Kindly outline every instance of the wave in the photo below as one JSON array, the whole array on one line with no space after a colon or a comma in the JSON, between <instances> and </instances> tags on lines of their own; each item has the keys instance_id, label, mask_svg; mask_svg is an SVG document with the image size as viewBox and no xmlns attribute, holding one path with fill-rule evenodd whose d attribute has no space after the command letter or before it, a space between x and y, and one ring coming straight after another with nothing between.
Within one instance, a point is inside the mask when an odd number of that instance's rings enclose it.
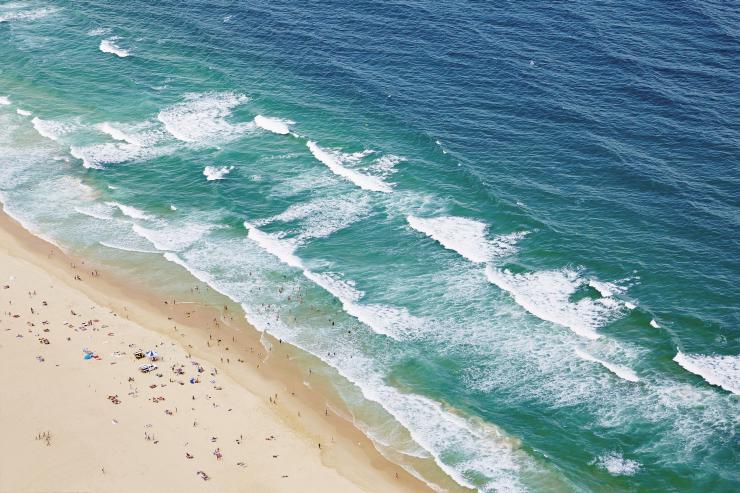
<instances>
[{"instance_id":1,"label":"wave","mask_svg":"<svg viewBox=\"0 0 740 493\"><path fill-rule=\"evenodd\" d=\"M655 319L651 319L650 323L649 323L651 327L656 328L656 329L660 328L660 326Z\"/></svg>"},{"instance_id":2,"label":"wave","mask_svg":"<svg viewBox=\"0 0 740 493\"><path fill-rule=\"evenodd\" d=\"M118 46L115 41L120 38L116 37L101 40L99 45L99 49L101 52L113 54L121 58L124 58L130 56L130 52L129 51Z\"/></svg>"},{"instance_id":3,"label":"wave","mask_svg":"<svg viewBox=\"0 0 740 493\"><path fill-rule=\"evenodd\" d=\"M262 115L258 115L254 118L254 122L258 127L276 134L285 135L290 134L290 130L289 126L295 123L295 122L288 120L272 117L266 117Z\"/></svg>"},{"instance_id":4,"label":"wave","mask_svg":"<svg viewBox=\"0 0 740 493\"><path fill-rule=\"evenodd\" d=\"M159 251L140 249L140 248L124 246L104 241L99 241L99 244L105 247L112 249L130 252L141 253L159 254Z\"/></svg>"},{"instance_id":5,"label":"wave","mask_svg":"<svg viewBox=\"0 0 740 493\"><path fill-rule=\"evenodd\" d=\"M115 140L124 141L130 144L137 146L142 146L143 144L140 140L133 136L128 134L117 128L108 122L104 122L96 126L98 130L110 136Z\"/></svg>"},{"instance_id":6,"label":"wave","mask_svg":"<svg viewBox=\"0 0 740 493\"><path fill-rule=\"evenodd\" d=\"M52 140L57 141L64 135L70 131L73 128L68 124L51 120L43 120L37 117L34 117L31 122L38 134Z\"/></svg>"},{"instance_id":7,"label":"wave","mask_svg":"<svg viewBox=\"0 0 740 493\"><path fill-rule=\"evenodd\" d=\"M51 14L58 12L61 9L54 7L46 7L30 10L16 10L0 14L0 23L1 23L19 20L35 20L43 18Z\"/></svg>"},{"instance_id":8,"label":"wave","mask_svg":"<svg viewBox=\"0 0 740 493\"><path fill-rule=\"evenodd\" d=\"M197 242L206 234L217 226L206 224L193 222L189 223L175 225L171 224L158 228L150 228L135 224L131 225L134 233L150 242L157 250L164 251L182 251L188 248Z\"/></svg>"},{"instance_id":9,"label":"wave","mask_svg":"<svg viewBox=\"0 0 740 493\"><path fill-rule=\"evenodd\" d=\"M203 171L203 175L205 176L207 181L221 180L234 169L234 166L225 166L221 167L211 166L206 166Z\"/></svg>"},{"instance_id":10,"label":"wave","mask_svg":"<svg viewBox=\"0 0 740 493\"><path fill-rule=\"evenodd\" d=\"M449 216L430 218L421 218L409 215L407 221L410 227L428 236L441 244L444 248L455 251L472 262L479 263L488 262L496 256L512 253L518 240L526 234L525 232L501 236L491 241L486 238L487 225L481 222L463 217Z\"/></svg>"},{"instance_id":11,"label":"wave","mask_svg":"<svg viewBox=\"0 0 740 493\"><path fill-rule=\"evenodd\" d=\"M246 96L229 92L216 93L190 94L185 95L185 101L174 105L159 112L157 118L169 133L177 139L189 143L211 143L215 140L222 140L235 137L247 129L254 127L254 123L243 124L232 124L225 119L231 115L232 109L249 100Z\"/></svg>"},{"instance_id":12,"label":"wave","mask_svg":"<svg viewBox=\"0 0 740 493\"><path fill-rule=\"evenodd\" d=\"M335 232L343 229L366 216L370 210L370 201L366 194L359 192L337 197L322 197L303 203L293 204L282 213L256 223L259 226L277 221L283 222L300 221L302 229L298 236L299 239L320 238L329 236Z\"/></svg>"},{"instance_id":13,"label":"wave","mask_svg":"<svg viewBox=\"0 0 740 493\"><path fill-rule=\"evenodd\" d=\"M90 30L85 34L88 36L100 36L111 33L111 29L109 28L98 27Z\"/></svg>"},{"instance_id":14,"label":"wave","mask_svg":"<svg viewBox=\"0 0 740 493\"><path fill-rule=\"evenodd\" d=\"M625 459L620 453L614 452L610 452L599 457L593 462L601 468L616 476L630 476L635 474L640 468L639 462L629 459Z\"/></svg>"},{"instance_id":15,"label":"wave","mask_svg":"<svg viewBox=\"0 0 740 493\"><path fill-rule=\"evenodd\" d=\"M16 112L17 114L23 116L28 116L32 115L32 112L18 108L17 107Z\"/></svg>"},{"instance_id":16,"label":"wave","mask_svg":"<svg viewBox=\"0 0 740 493\"><path fill-rule=\"evenodd\" d=\"M276 257L282 262L292 267L302 269L303 265L301 259L297 257L294 253L297 247L294 241L282 239L279 235L269 234L260 230L254 225L245 221L244 225L248 232L248 238L252 240L256 243L264 250Z\"/></svg>"},{"instance_id":17,"label":"wave","mask_svg":"<svg viewBox=\"0 0 740 493\"><path fill-rule=\"evenodd\" d=\"M614 364L601 360L579 349L575 349L575 353L581 358L587 361L597 363L599 364L622 379L631 382L638 382L639 378L633 370L625 366Z\"/></svg>"},{"instance_id":18,"label":"wave","mask_svg":"<svg viewBox=\"0 0 740 493\"><path fill-rule=\"evenodd\" d=\"M623 304L612 298L602 298L598 299L584 298L577 301L571 301L571 296L586 282L574 271L569 269L542 271L529 273L515 274L505 269L498 269L488 265L485 270L489 281L512 295L516 303L535 316L539 318L568 328L578 335L594 340L601 336L595 331L618 316Z\"/></svg>"},{"instance_id":19,"label":"wave","mask_svg":"<svg viewBox=\"0 0 740 493\"><path fill-rule=\"evenodd\" d=\"M345 312L357 319L377 333L385 335L397 340L401 340L421 331L426 324L424 319L411 315L406 308L377 304L363 304L357 303L365 294L355 288L354 283L341 280L336 274L326 273L316 273L305 269L302 274L310 280L325 290L340 301Z\"/></svg>"},{"instance_id":20,"label":"wave","mask_svg":"<svg viewBox=\"0 0 740 493\"><path fill-rule=\"evenodd\" d=\"M701 376L704 380L712 385L718 386L736 395L740 395L740 355L731 356L729 355L689 355L679 351L673 360L686 370L697 375Z\"/></svg>"},{"instance_id":21,"label":"wave","mask_svg":"<svg viewBox=\"0 0 740 493\"><path fill-rule=\"evenodd\" d=\"M111 204L107 204L95 203L88 206L78 206L74 208L76 212L97 219L107 221L113 219Z\"/></svg>"},{"instance_id":22,"label":"wave","mask_svg":"<svg viewBox=\"0 0 740 493\"><path fill-rule=\"evenodd\" d=\"M128 206L117 202L106 202L107 205L118 208L121 212L123 214L133 219L144 220L149 220L154 219L154 217L132 206Z\"/></svg>"},{"instance_id":23,"label":"wave","mask_svg":"<svg viewBox=\"0 0 740 493\"><path fill-rule=\"evenodd\" d=\"M380 178L375 176L367 175L343 166L343 159L341 155L322 148L312 141L308 141L307 146L315 158L326 165L333 173L346 179L363 189L378 192L389 193L393 191L391 186Z\"/></svg>"},{"instance_id":24,"label":"wave","mask_svg":"<svg viewBox=\"0 0 740 493\"><path fill-rule=\"evenodd\" d=\"M132 144L120 144L107 143L103 144L97 144L83 147L73 146L70 147L70 153L73 157L82 160L84 168L95 169L104 169L103 164L115 164L134 160L146 155L140 146Z\"/></svg>"},{"instance_id":25,"label":"wave","mask_svg":"<svg viewBox=\"0 0 740 493\"><path fill-rule=\"evenodd\" d=\"M11 103L10 98L7 96L0 96L0 105L10 105Z\"/></svg>"}]
</instances>

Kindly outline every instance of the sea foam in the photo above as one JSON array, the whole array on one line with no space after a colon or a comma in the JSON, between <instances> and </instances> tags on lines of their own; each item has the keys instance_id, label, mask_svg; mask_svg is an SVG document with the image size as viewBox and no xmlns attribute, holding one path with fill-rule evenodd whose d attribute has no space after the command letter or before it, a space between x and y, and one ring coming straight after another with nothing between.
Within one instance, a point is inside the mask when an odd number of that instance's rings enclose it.
<instances>
[{"instance_id":1,"label":"sea foam","mask_svg":"<svg viewBox=\"0 0 740 493\"><path fill-rule=\"evenodd\" d=\"M203 175L205 176L207 181L213 181L222 179L234 169L234 166L225 166L221 167L211 166L206 166L203 171Z\"/></svg>"},{"instance_id":2,"label":"sea foam","mask_svg":"<svg viewBox=\"0 0 740 493\"><path fill-rule=\"evenodd\" d=\"M488 265L485 270L489 281L512 295L516 303L538 318L566 327L582 337L593 339L600 337L595 330L617 317L623 304L612 298L602 298L598 299L584 298L574 302L570 298L585 281L574 271L569 269L553 270L517 274Z\"/></svg>"},{"instance_id":3,"label":"sea foam","mask_svg":"<svg viewBox=\"0 0 740 493\"><path fill-rule=\"evenodd\" d=\"M633 370L627 367L607 362L597 358L577 348L575 352L579 357L587 361L597 363L599 364L622 379L631 382L638 382L639 378Z\"/></svg>"},{"instance_id":4,"label":"sea foam","mask_svg":"<svg viewBox=\"0 0 740 493\"><path fill-rule=\"evenodd\" d=\"M69 132L73 128L68 124L67 124L51 120L43 120L35 116L31 121L36 131L42 136L55 141L59 141L60 137Z\"/></svg>"},{"instance_id":5,"label":"sea foam","mask_svg":"<svg viewBox=\"0 0 740 493\"><path fill-rule=\"evenodd\" d=\"M125 205L117 202L106 202L107 205L118 208L124 215L133 219L142 220L150 220L154 218L154 217L132 206Z\"/></svg>"},{"instance_id":6,"label":"sea foam","mask_svg":"<svg viewBox=\"0 0 740 493\"><path fill-rule=\"evenodd\" d=\"M248 232L248 238L258 244L264 250L278 258L282 262L292 267L303 269L303 265L301 259L294 254L297 247L295 242L291 240L283 239L278 235L263 232L254 225L245 221L244 225Z\"/></svg>"},{"instance_id":7,"label":"sea foam","mask_svg":"<svg viewBox=\"0 0 740 493\"><path fill-rule=\"evenodd\" d=\"M679 351L673 359L681 366L688 371L697 375L701 376L704 380L713 385L718 386L736 395L740 395L740 355L731 356L729 355L689 355Z\"/></svg>"},{"instance_id":8,"label":"sea foam","mask_svg":"<svg viewBox=\"0 0 740 493\"><path fill-rule=\"evenodd\" d=\"M115 37L102 40L99 45L99 51L106 53L110 53L122 58L128 57L130 54L130 52L120 47L116 44L116 40L120 38Z\"/></svg>"},{"instance_id":9,"label":"sea foam","mask_svg":"<svg viewBox=\"0 0 740 493\"><path fill-rule=\"evenodd\" d=\"M17 108L16 111L17 114L23 116L28 116L32 115L32 112L30 111L24 110L20 108Z\"/></svg>"},{"instance_id":10,"label":"sea foam","mask_svg":"<svg viewBox=\"0 0 740 493\"><path fill-rule=\"evenodd\" d=\"M258 115L253 119L256 126L273 133L283 135L290 134L290 125L294 124L295 122L288 120L272 117L266 117L262 115Z\"/></svg>"},{"instance_id":11,"label":"sea foam","mask_svg":"<svg viewBox=\"0 0 740 493\"><path fill-rule=\"evenodd\" d=\"M231 123L226 120L234 108L248 100L246 96L229 92L217 93L187 94L184 101L160 111L157 118L171 135L184 142L192 143L211 144L215 142L231 139L241 134L246 130L254 127L254 123Z\"/></svg>"},{"instance_id":12,"label":"sea foam","mask_svg":"<svg viewBox=\"0 0 740 493\"><path fill-rule=\"evenodd\" d=\"M0 105L10 105L11 103L10 99L6 96L0 96Z\"/></svg>"},{"instance_id":13,"label":"sea foam","mask_svg":"<svg viewBox=\"0 0 740 493\"><path fill-rule=\"evenodd\" d=\"M479 263L487 262L496 256L511 253L515 248L516 241L527 233L517 233L499 237L493 240L487 239L487 225L482 222L462 217L446 216L431 218L422 218L410 215L406 218L410 227L428 236L438 242L445 248L456 252L472 262Z\"/></svg>"},{"instance_id":14,"label":"sea foam","mask_svg":"<svg viewBox=\"0 0 740 493\"><path fill-rule=\"evenodd\" d=\"M348 168L343 165L343 155L320 147L314 141L308 141L307 146L315 158L327 166L333 173L350 181L359 187L366 190L378 192L389 193L393 191L391 186L378 177L361 173L352 169Z\"/></svg>"},{"instance_id":15,"label":"sea foam","mask_svg":"<svg viewBox=\"0 0 740 493\"><path fill-rule=\"evenodd\" d=\"M594 463L601 468L606 470L611 474L615 476L630 476L635 474L640 468L640 464L636 461L629 459L625 459L620 453L614 452L610 452L597 458Z\"/></svg>"}]
</instances>

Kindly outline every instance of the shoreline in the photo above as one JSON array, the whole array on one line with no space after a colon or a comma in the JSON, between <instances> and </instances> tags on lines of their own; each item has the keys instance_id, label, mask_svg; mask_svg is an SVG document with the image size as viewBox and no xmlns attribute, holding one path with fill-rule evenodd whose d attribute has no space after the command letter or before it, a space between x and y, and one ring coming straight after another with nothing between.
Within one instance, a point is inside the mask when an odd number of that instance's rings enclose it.
<instances>
[{"instance_id":1,"label":"shoreline","mask_svg":"<svg viewBox=\"0 0 740 493\"><path fill-rule=\"evenodd\" d=\"M63 292L72 291L89 299L99 306L121 315L120 321L132 322L144 330L179 346L188 356L203 361L236 384L239 393L245 393L259 400L273 418L308 442L323 445L312 453L327 470L334 471L363 491L432 491L430 486L384 456L370 439L351 422L350 414L326 382L310 371L307 376L301 363L321 367L324 363L306 352L275 339L249 325L240 306L218 292L206 287L207 297L214 298L210 304L204 298L179 303L161 299L130 282L106 273L105 269L67 254L54 245L28 231L2 209L0 213L0 252L16 260L35 266L63 286ZM418 468L434 475L436 484L447 490L467 491L438 469L431 459L419 459ZM206 286L195 279L194 285Z\"/></svg>"}]
</instances>

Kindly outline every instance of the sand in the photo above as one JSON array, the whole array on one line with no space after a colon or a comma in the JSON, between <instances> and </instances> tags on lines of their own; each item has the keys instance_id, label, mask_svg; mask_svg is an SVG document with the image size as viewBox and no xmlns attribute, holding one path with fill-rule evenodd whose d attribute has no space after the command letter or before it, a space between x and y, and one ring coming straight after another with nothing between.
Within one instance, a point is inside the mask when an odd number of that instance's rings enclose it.
<instances>
[{"instance_id":1,"label":"sand","mask_svg":"<svg viewBox=\"0 0 740 493\"><path fill-rule=\"evenodd\" d=\"M431 491L429 487L380 455L369 440L342 418L327 410L325 397L301 383L311 375L301 375L299 367L277 369L272 360L292 358L288 347L269 352L260 345L256 331L249 334L226 312L215 318L212 311L155 299L130 286L124 287L37 238L4 215L0 219L0 451L0 492L142 491L308 491L325 492L384 491ZM156 350L159 360L136 359L136 351ZM151 363L158 369L142 374L138 366Z\"/></svg>"}]
</instances>

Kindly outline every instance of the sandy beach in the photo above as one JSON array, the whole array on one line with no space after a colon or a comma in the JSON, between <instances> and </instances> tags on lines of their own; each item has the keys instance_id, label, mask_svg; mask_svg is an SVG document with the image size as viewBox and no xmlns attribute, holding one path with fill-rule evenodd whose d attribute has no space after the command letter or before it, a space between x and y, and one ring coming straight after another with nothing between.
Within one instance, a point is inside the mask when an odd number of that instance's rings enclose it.
<instances>
[{"instance_id":1,"label":"sandy beach","mask_svg":"<svg viewBox=\"0 0 740 493\"><path fill-rule=\"evenodd\" d=\"M291 348L274 347L269 352L260 343L257 331L248 332L241 316L230 316L228 304L220 311L155 299L134 287L115 284L103 273L34 236L3 213L0 223L0 368L0 432L3 444L0 448L0 492L132 491L309 491L430 491L429 487L380 455L366 437L327 407L325 398L303 382L312 377L273 361L291 359ZM136 352L156 351L155 361ZM145 374L139 368L146 364L157 366Z\"/></svg>"}]
</instances>

